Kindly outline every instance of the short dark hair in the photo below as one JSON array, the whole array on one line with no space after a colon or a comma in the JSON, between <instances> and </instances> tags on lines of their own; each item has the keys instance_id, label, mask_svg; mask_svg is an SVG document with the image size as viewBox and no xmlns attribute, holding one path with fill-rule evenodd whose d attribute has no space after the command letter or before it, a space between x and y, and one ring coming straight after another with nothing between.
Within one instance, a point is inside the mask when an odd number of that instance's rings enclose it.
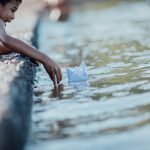
<instances>
[{"instance_id":1,"label":"short dark hair","mask_svg":"<svg viewBox=\"0 0 150 150\"><path fill-rule=\"evenodd\" d=\"M2 5L6 5L8 3L12 1L13 0L0 0L0 2ZM14 0L17 2L21 3L23 1L21 0Z\"/></svg>"}]
</instances>

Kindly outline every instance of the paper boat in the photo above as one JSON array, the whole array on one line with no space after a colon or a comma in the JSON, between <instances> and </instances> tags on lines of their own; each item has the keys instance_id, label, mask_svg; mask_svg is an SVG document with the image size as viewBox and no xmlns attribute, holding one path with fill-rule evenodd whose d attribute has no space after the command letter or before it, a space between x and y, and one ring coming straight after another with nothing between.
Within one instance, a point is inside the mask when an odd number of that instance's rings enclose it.
<instances>
[{"instance_id":1,"label":"paper boat","mask_svg":"<svg viewBox=\"0 0 150 150\"><path fill-rule=\"evenodd\" d=\"M83 61L79 67L71 68L67 68L67 74L69 82L82 82L87 80L88 78L86 67L85 63Z\"/></svg>"}]
</instances>

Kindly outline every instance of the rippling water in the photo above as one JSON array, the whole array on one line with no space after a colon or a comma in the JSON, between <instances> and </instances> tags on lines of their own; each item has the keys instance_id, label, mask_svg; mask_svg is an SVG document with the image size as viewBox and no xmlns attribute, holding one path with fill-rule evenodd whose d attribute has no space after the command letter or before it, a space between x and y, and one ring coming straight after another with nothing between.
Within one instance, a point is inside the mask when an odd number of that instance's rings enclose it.
<instances>
[{"instance_id":1,"label":"rippling water","mask_svg":"<svg viewBox=\"0 0 150 150\"><path fill-rule=\"evenodd\" d=\"M47 54L61 64L63 72L63 79L62 84L57 88L53 89L52 83L42 67L38 70L34 95L35 103L33 109L33 123L30 140L31 139L28 150L40 149L47 150L106 150L111 149L124 150L128 149L149 150L150 145L149 141L150 133L150 49L150 3L144 2L129 3L121 3L106 9L99 9L99 4L87 9L78 10L78 12L73 12L69 21L64 23L56 23L45 20L41 23L39 43L40 47ZM66 74L66 68L69 66L75 66L80 64L83 59L86 63L89 77L87 85L70 86L67 81Z\"/></svg>"}]
</instances>

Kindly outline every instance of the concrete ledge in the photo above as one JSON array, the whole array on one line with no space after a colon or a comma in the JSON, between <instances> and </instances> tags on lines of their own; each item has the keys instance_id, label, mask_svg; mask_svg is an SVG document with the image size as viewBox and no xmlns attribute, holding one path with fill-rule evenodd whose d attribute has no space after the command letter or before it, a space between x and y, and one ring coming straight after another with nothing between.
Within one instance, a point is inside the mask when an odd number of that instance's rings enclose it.
<instances>
[{"instance_id":1,"label":"concrete ledge","mask_svg":"<svg viewBox=\"0 0 150 150\"><path fill-rule=\"evenodd\" d=\"M10 53L12 54L0 55L0 149L3 150L12 150L10 149L19 150L23 150L23 148L27 138L30 125L31 112L32 102L33 97L32 96L32 84L34 79L35 73L35 67L31 60L28 58L23 56L23 55L15 53Z\"/></svg>"}]
</instances>

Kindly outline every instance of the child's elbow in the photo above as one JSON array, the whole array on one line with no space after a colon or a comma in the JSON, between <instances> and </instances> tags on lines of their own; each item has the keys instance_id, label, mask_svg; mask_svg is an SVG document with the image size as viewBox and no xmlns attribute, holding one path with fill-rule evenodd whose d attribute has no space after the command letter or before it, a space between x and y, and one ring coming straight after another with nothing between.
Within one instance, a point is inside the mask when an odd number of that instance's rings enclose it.
<instances>
[{"instance_id":1,"label":"child's elbow","mask_svg":"<svg viewBox=\"0 0 150 150\"><path fill-rule=\"evenodd\" d=\"M6 34L1 37L1 41L4 45L8 45L7 44L9 40L9 36Z\"/></svg>"}]
</instances>

